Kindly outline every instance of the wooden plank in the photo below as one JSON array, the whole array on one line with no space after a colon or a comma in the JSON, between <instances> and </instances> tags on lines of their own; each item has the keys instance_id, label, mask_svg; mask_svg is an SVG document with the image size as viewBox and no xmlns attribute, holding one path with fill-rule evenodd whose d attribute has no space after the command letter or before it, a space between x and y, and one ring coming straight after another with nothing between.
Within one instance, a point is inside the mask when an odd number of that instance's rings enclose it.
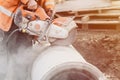
<instances>
[{"instance_id":1,"label":"wooden plank","mask_svg":"<svg viewBox=\"0 0 120 80\"><path fill-rule=\"evenodd\" d=\"M111 14L113 13L109 14L111 13L104 13L100 14L91 14L79 15L75 16L78 17L82 17L87 15L88 16L104 16L102 17L107 16L111 16L109 17L114 16L120 16L120 13L116 14L116 13Z\"/></svg>"},{"instance_id":2,"label":"wooden plank","mask_svg":"<svg viewBox=\"0 0 120 80\"><path fill-rule=\"evenodd\" d=\"M120 21L87 21L85 22L76 20L75 22L79 24L110 24L108 25L113 24L120 24Z\"/></svg>"},{"instance_id":3,"label":"wooden plank","mask_svg":"<svg viewBox=\"0 0 120 80\"><path fill-rule=\"evenodd\" d=\"M120 10L120 6L112 6L108 7L98 8L88 9L84 9L78 10L78 12L82 12L89 11L93 11L106 10ZM73 12L74 14L74 11L70 11ZM75 12L76 12L76 11L75 10Z\"/></svg>"},{"instance_id":4,"label":"wooden plank","mask_svg":"<svg viewBox=\"0 0 120 80\"><path fill-rule=\"evenodd\" d=\"M60 15L62 17L63 16L68 16L66 17L72 16L76 16L76 18L81 18L85 16L90 16L90 17L94 16L99 17L107 17L105 16L112 17L118 17L119 18L120 17L120 13L102 13L100 14L96 13L84 14L80 14L76 13L74 14L70 14L69 12L67 13L67 12L63 14L67 14L66 15L64 15L61 13L62 14L56 13L57 16L58 14L60 18Z\"/></svg>"}]
</instances>

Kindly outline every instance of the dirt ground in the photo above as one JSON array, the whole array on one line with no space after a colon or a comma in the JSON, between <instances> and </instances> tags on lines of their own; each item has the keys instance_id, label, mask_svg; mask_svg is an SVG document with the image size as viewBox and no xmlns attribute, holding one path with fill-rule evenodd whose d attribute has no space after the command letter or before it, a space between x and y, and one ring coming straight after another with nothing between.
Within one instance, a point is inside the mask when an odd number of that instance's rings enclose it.
<instances>
[{"instance_id":1,"label":"dirt ground","mask_svg":"<svg viewBox=\"0 0 120 80\"><path fill-rule=\"evenodd\" d=\"M120 80L120 31L80 31L79 29L77 36L77 38L74 44L74 46L83 56L87 61L97 66L109 79L110 80Z\"/></svg>"}]
</instances>

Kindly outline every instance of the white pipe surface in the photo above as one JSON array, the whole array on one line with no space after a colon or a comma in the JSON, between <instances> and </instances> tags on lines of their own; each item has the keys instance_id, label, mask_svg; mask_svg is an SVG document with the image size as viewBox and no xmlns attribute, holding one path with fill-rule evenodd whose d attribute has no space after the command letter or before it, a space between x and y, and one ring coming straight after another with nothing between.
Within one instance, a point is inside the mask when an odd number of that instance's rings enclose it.
<instances>
[{"instance_id":1,"label":"white pipe surface","mask_svg":"<svg viewBox=\"0 0 120 80\"><path fill-rule=\"evenodd\" d=\"M48 49L47 49L40 54L38 58L36 60L33 65L32 72L32 80L47 80L44 78L48 76L46 75L49 73L55 73L50 71L52 71L52 69L59 67L59 65L65 64L68 65L65 63L73 63L75 62L88 64L90 67L93 67L93 71L94 71L97 76L97 77L101 78L101 76L104 77L103 76L101 72L95 67L86 62L86 60L82 57L83 56L79 54L75 49L70 46L50 46L52 47L48 47ZM97 74L94 70L94 68L97 72ZM103 78L102 79L98 79L100 80L104 80ZM49 77L50 75L50 74L48 75Z\"/></svg>"}]
</instances>

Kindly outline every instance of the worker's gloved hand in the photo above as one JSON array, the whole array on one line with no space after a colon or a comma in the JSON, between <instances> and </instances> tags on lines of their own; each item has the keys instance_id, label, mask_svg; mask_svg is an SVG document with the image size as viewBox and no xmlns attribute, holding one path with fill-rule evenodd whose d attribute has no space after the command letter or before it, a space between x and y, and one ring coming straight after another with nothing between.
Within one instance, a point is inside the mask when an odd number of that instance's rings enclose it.
<instances>
[{"instance_id":1,"label":"worker's gloved hand","mask_svg":"<svg viewBox=\"0 0 120 80\"><path fill-rule=\"evenodd\" d=\"M37 2L34 0L29 0L27 6L28 9L33 10L37 9Z\"/></svg>"},{"instance_id":2,"label":"worker's gloved hand","mask_svg":"<svg viewBox=\"0 0 120 80\"><path fill-rule=\"evenodd\" d=\"M47 12L47 14L50 18L52 16L53 12L53 10L52 9L48 9Z\"/></svg>"}]
</instances>

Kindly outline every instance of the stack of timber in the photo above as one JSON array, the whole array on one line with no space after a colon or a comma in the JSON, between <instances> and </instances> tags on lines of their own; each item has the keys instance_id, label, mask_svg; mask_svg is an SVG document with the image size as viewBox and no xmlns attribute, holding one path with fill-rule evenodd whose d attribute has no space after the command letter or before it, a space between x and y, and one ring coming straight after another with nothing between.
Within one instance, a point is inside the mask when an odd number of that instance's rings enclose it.
<instances>
[{"instance_id":1,"label":"stack of timber","mask_svg":"<svg viewBox=\"0 0 120 80\"><path fill-rule=\"evenodd\" d=\"M70 17L75 16L74 20L75 20L79 27L79 29L86 30L100 29L103 30L101 29L112 30L120 30L120 6L117 4L120 4L120 1L118 0L114 0L116 1L113 1L110 3L111 5L105 7L101 7L91 8L90 10L90 8L75 10L77 11L71 10L61 11L57 11L57 12L56 16L59 17Z\"/></svg>"}]
</instances>

